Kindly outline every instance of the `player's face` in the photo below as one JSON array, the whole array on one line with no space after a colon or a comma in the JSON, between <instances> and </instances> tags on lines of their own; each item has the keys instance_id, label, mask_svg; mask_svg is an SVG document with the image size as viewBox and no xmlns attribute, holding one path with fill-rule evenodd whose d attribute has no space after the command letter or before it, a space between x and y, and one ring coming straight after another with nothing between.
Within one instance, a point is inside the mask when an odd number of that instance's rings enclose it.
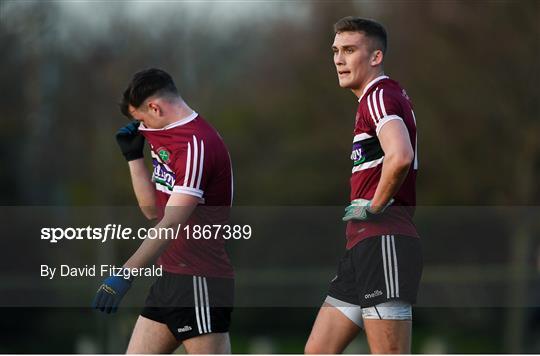
<instances>
[{"instance_id":1,"label":"player's face","mask_svg":"<svg viewBox=\"0 0 540 356\"><path fill-rule=\"evenodd\" d=\"M153 110L143 105L139 108L136 108L130 105L129 107L129 111L131 115L134 119L143 123L148 128L157 129L162 128L163 124L162 120L159 119L159 115Z\"/></svg>"},{"instance_id":2,"label":"player's face","mask_svg":"<svg viewBox=\"0 0 540 356\"><path fill-rule=\"evenodd\" d=\"M371 61L373 53L370 41L363 33L355 32L342 32L335 35L334 42L332 46L334 62L337 72L340 87L350 89L354 92L360 90L371 73L372 67Z\"/></svg>"}]
</instances>

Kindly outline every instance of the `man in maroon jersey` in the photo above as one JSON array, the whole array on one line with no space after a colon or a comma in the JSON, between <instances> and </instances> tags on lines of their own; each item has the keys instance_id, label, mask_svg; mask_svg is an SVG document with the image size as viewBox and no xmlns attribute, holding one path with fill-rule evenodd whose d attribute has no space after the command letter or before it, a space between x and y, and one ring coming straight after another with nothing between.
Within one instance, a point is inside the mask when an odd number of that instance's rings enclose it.
<instances>
[{"instance_id":1,"label":"man in maroon jersey","mask_svg":"<svg viewBox=\"0 0 540 356\"><path fill-rule=\"evenodd\" d=\"M351 159L353 163L351 182L351 204L346 208L343 220L347 222L347 250L339 265L336 277L331 281L327 298L319 312L305 348L306 353L340 354L359 332L361 328L365 329L371 353L411 353L412 307L415 302L422 270L422 256L418 235L412 220L416 203L415 182L418 165L416 155L416 124L411 102L407 95L397 82L384 75L383 62L387 44L385 28L375 21L353 17L347 17L340 20L334 25L335 37L332 47L340 87L351 90L358 98L359 105L356 114Z\"/></svg>"},{"instance_id":2,"label":"man in maroon jersey","mask_svg":"<svg viewBox=\"0 0 540 356\"><path fill-rule=\"evenodd\" d=\"M135 120L117 132L117 140L129 166L133 188L141 210L147 218L159 220L156 229L183 226L209 226L226 224L232 200L232 174L229 153L222 139L216 130L186 104L180 96L170 75L160 69L148 69L136 73L124 93L121 105L122 113ZM229 329L234 290L233 269L224 248L224 239L195 239L180 228L183 234L176 239L146 239L124 265L125 269L142 268L156 261L163 267L164 273L152 286L144 308L136 323L127 349L127 353L171 353L182 343L188 353L230 353ZM115 274L104 281L96 296L93 307L106 312L114 312L131 284L131 279ZM154 169L151 178L143 159L143 150L145 138L149 141Z\"/></svg>"}]
</instances>

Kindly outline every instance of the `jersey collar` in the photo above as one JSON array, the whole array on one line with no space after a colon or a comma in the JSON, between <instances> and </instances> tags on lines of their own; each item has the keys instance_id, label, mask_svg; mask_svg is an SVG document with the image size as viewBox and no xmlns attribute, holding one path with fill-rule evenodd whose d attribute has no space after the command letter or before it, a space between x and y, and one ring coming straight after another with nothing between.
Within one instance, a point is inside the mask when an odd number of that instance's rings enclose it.
<instances>
[{"instance_id":1,"label":"jersey collar","mask_svg":"<svg viewBox=\"0 0 540 356\"><path fill-rule=\"evenodd\" d=\"M377 77L368 83L364 89L363 93L362 94L358 100L359 103L363 97L372 86L381 80L386 79L390 78L389 77L385 75L382 75Z\"/></svg>"},{"instance_id":2,"label":"jersey collar","mask_svg":"<svg viewBox=\"0 0 540 356\"><path fill-rule=\"evenodd\" d=\"M139 126L139 130L144 131L161 131L171 129L180 126L184 125L192 121L198 116L197 112L193 111L193 113L188 116L183 118L164 127L159 129L147 128L142 122Z\"/></svg>"}]
</instances>

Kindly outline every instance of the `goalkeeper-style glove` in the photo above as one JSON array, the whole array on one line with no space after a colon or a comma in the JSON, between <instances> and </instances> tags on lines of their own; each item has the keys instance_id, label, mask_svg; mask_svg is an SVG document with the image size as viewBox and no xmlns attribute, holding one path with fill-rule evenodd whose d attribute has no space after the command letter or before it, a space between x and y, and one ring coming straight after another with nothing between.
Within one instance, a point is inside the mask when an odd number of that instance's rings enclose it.
<instances>
[{"instance_id":1,"label":"goalkeeper-style glove","mask_svg":"<svg viewBox=\"0 0 540 356\"><path fill-rule=\"evenodd\" d=\"M383 213L385 209L393 203L395 199L391 199L383 208L380 212L376 213L372 213L369 209L371 204L371 200L361 199L354 199L351 203L345 210L345 214L342 220L345 221L356 220L360 220L364 221L372 219L377 216Z\"/></svg>"},{"instance_id":2,"label":"goalkeeper-style glove","mask_svg":"<svg viewBox=\"0 0 540 356\"><path fill-rule=\"evenodd\" d=\"M138 159L143 157L144 137L139 133L138 129L140 122L132 122L126 125L119 129L116 134L116 139L119 146L123 154L127 161Z\"/></svg>"},{"instance_id":3,"label":"goalkeeper-style glove","mask_svg":"<svg viewBox=\"0 0 540 356\"><path fill-rule=\"evenodd\" d=\"M92 309L98 309L103 312L110 313L115 313L120 303L120 302L131 286L132 279L127 279L121 276L115 275L116 276L111 276L104 280L97 292L92 304Z\"/></svg>"}]
</instances>

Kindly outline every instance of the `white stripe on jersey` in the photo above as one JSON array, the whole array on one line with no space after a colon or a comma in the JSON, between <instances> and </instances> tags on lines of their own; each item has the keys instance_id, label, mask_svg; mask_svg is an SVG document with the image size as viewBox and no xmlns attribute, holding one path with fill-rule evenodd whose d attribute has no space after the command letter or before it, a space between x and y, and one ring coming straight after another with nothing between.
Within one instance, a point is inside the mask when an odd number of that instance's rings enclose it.
<instances>
[{"instance_id":1,"label":"white stripe on jersey","mask_svg":"<svg viewBox=\"0 0 540 356\"><path fill-rule=\"evenodd\" d=\"M379 89L380 88L376 88L375 91L369 96L372 98L373 104L373 109L375 113L376 117L376 122L378 122L381 118L378 108L377 103L377 92Z\"/></svg>"},{"instance_id":2,"label":"white stripe on jersey","mask_svg":"<svg viewBox=\"0 0 540 356\"><path fill-rule=\"evenodd\" d=\"M199 198L202 198L204 193L202 190L188 187L180 186L174 186L172 190L173 192L186 194L195 196ZM170 190L168 194L171 194Z\"/></svg>"},{"instance_id":3,"label":"white stripe on jersey","mask_svg":"<svg viewBox=\"0 0 540 356\"><path fill-rule=\"evenodd\" d=\"M197 167L198 159L198 147L196 138L193 134L194 155L192 169L191 175L191 179L189 185L189 187L194 188L195 179ZM186 174L188 173L187 171Z\"/></svg>"},{"instance_id":4,"label":"white stripe on jersey","mask_svg":"<svg viewBox=\"0 0 540 356\"><path fill-rule=\"evenodd\" d=\"M353 139L353 143L363 140L374 137L366 133L361 133L356 135L355 135Z\"/></svg>"},{"instance_id":5,"label":"white stripe on jersey","mask_svg":"<svg viewBox=\"0 0 540 356\"><path fill-rule=\"evenodd\" d=\"M383 93L384 89L381 89L379 96L379 103L381 108L382 116L383 118L387 116L387 114L384 103L383 97Z\"/></svg>"},{"instance_id":6,"label":"white stripe on jersey","mask_svg":"<svg viewBox=\"0 0 540 356\"><path fill-rule=\"evenodd\" d=\"M376 126L377 122L376 119L375 119L371 105L371 93L366 99L368 106L368 107L371 117L375 124Z\"/></svg>"},{"instance_id":7,"label":"white stripe on jersey","mask_svg":"<svg viewBox=\"0 0 540 356\"><path fill-rule=\"evenodd\" d=\"M188 151L187 156L185 173L185 177L183 185L187 187L187 182L190 169L191 157L191 146L189 142L188 143Z\"/></svg>"},{"instance_id":8,"label":"white stripe on jersey","mask_svg":"<svg viewBox=\"0 0 540 356\"><path fill-rule=\"evenodd\" d=\"M361 96L358 100L358 102L360 102L365 94L373 85L379 81L384 79L388 79L389 77L385 75L383 75L374 79L366 85L363 92Z\"/></svg>"},{"instance_id":9,"label":"white stripe on jersey","mask_svg":"<svg viewBox=\"0 0 540 356\"><path fill-rule=\"evenodd\" d=\"M376 128L376 134L379 135L379 133L383 126L388 122L394 120L399 120L403 121L403 120L400 116L396 115L390 115L385 117L377 123Z\"/></svg>"},{"instance_id":10,"label":"white stripe on jersey","mask_svg":"<svg viewBox=\"0 0 540 356\"><path fill-rule=\"evenodd\" d=\"M204 141L200 139L200 147L196 135L192 135L192 142L188 142L188 146L186 164L185 168L183 185L178 185L174 187L173 191L178 192L189 192L187 193L201 197L203 193L200 188L204 169L204 156L205 152L204 147Z\"/></svg>"},{"instance_id":11,"label":"white stripe on jersey","mask_svg":"<svg viewBox=\"0 0 540 356\"><path fill-rule=\"evenodd\" d=\"M197 181L196 189L200 189L200 185L202 177L203 170L204 154L204 143L201 139L200 144L201 142L201 148L199 168L198 180Z\"/></svg>"},{"instance_id":12,"label":"white stripe on jersey","mask_svg":"<svg viewBox=\"0 0 540 356\"><path fill-rule=\"evenodd\" d=\"M163 192L169 195L171 194L171 191L168 187L157 182L156 182L155 186L156 190Z\"/></svg>"},{"instance_id":13,"label":"white stripe on jersey","mask_svg":"<svg viewBox=\"0 0 540 356\"><path fill-rule=\"evenodd\" d=\"M363 170L375 167L383 163L384 156L376 160L360 164L361 165L355 166L353 167L352 172L353 173Z\"/></svg>"}]
</instances>

